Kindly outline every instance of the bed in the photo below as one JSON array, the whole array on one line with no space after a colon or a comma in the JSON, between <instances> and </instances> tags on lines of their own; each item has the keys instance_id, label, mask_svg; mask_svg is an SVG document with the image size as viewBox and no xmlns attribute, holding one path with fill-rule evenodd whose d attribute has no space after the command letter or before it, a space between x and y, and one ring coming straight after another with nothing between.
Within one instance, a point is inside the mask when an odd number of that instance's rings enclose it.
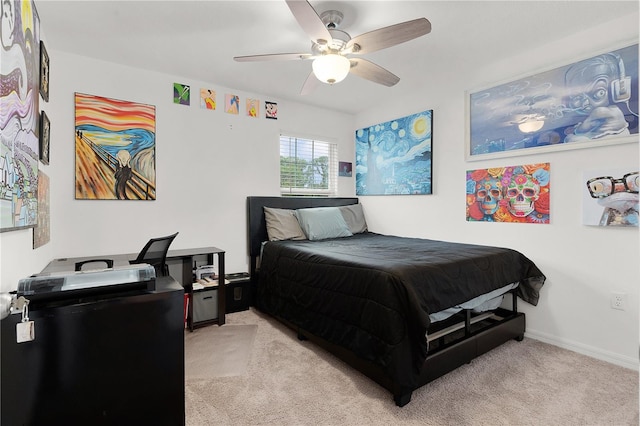
<instances>
[{"instance_id":1,"label":"bed","mask_svg":"<svg viewBox=\"0 0 640 426\"><path fill-rule=\"evenodd\" d=\"M358 198L268 197L247 197L247 212L251 276L256 307L296 330L299 339L308 339L334 354L390 391L398 407L409 403L414 390L512 339L523 340L525 329L525 315L517 310L518 297L535 306L545 277L533 262L517 251L505 248L383 235L368 231Z\"/></svg>"}]
</instances>

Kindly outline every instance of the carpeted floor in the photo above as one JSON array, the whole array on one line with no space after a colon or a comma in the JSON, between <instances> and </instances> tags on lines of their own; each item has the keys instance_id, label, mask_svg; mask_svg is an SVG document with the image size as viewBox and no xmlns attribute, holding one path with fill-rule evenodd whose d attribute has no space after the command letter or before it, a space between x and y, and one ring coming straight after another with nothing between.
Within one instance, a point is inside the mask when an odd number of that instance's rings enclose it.
<instances>
[{"instance_id":1,"label":"carpeted floor","mask_svg":"<svg viewBox=\"0 0 640 426\"><path fill-rule=\"evenodd\" d=\"M610 364L528 338L521 342L512 341L482 356L470 363L415 391L411 402L403 408L396 407L390 393L347 365L308 341L299 341L293 332L273 319L254 310L227 315L227 326L212 326L196 330L199 338L215 340L221 329L242 325L257 325L257 331L249 354L234 353L226 356L247 356L246 370L241 375L203 378L190 373L186 380L186 423L190 426L222 425L470 425L639 425L638 404L639 399L638 372ZM186 331L186 352L189 357L199 357L195 339ZM223 344L207 346L222 349Z\"/></svg>"},{"instance_id":2,"label":"carpeted floor","mask_svg":"<svg viewBox=\"0 0 640 426\"><path fill-rule=\"evenodd\" d=\"M226 325L222 327L209 327L196 330L192 333L185 333L185 379L212 379L218 377L225 377L238 376L244 374L253 349L253 344L258 328L257 324L244 324L240 325Z\"/></svg>"}]
</instances>

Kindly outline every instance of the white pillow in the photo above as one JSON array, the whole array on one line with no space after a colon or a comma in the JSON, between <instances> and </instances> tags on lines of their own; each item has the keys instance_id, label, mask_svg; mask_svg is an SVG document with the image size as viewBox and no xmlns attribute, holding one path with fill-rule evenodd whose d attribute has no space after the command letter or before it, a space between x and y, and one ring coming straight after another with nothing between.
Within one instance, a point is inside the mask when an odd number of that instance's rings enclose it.
<instances>
[{"instance_id":1,"label":"white pillow","mask_svg":"<svg viewBox=\"0 0 640 426\"><path fill-rule=\"evenodd\" d=\"M300 209L296 210L295 214L302 229L309 240L318 240L351 236L353 235L340 211L337 207L319 207L315 208Z\"/></svg>"}]
</instances>

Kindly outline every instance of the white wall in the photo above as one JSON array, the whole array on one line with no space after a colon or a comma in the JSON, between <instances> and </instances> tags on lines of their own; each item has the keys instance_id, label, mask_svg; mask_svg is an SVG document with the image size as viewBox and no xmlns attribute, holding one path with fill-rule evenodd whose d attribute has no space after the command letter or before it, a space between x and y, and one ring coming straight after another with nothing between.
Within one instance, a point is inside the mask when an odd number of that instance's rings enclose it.
<instances>
[{"instance_id":1,"label":"white wall","mask_svg":"<svg viewBox=\"0 0 640 426\"><path fill-rule=\"evenodd\" d=\"M41 166L51 181L51 242L35 251L31 249L32 229L1 234L2 259L1 282L3 291L15 290L19 279L39 271L53 258L117 253L138 252L150 237L180 232L171 249L213 246L226 250L226 271L231 272L248 271L246 224L246 196L251 195L279 195L279 133L283 131L339 143L339 159L349 161L353 158L353 116L271 98L262 94L221 87L212 82L201 82L123 66L60 52L50 45L51 67L51 101L40 105L51 120L51 143L50 166ZM156 105L156 167L157 201L75 200L74 92ZM279 120L266 120L262 109L260 118L226 114L223 109L225 93L239 94L242 106L246 97L278 102ZM191 106L173 104L173 82L191 85ZM199 88L211 88L217 91L217 110L199 109ZM340 177L339 195L354 195L353 178Z\"/></svg>"},{"instance_id":2,"label":"white wall","mask_svg":"<svg viewBox=\"0 0 640 426\"><path fill-rule=\"evenodd\" d=\"M582 201L583 171L622 167L638 168L639 156L637 143L470 162L465 161L465 91L565 64L614 47L622 47L619 42L638 39L638 15L635 14L502 61L494 62L489 54L485 64L466 64L463 58L455 58L455 68L449 68L449 64L437 64L428 73L423 86L411 97L399 99L357 115L356 129L427 109L434 109L433 144L434 195L427 196L361 197L370 228L378 232L509 247L519 250L535 262L547 277L538 306L533 307L523 302L519 305L527 315L527 336L545 341L632 368L638 366L638 287L640 276L638 262L640 249L638 229L611 229L582 226ZM551 162L551 225L465 222L465 173L468 169ZM627 311L610 309L610 292L628 293Z\"/></svg>"},{"instance_id":3,"label":"white wall","mask_svg":"<svg viewBox=\"0 0 640 426\"><path fill-rule=\"evenodd\" d=\"M335 139L340 145L339 160L354 161L353 130L426 109L434 109L434 195L426 196L362 197L371 231L503 246L521 250L542 269L548 278L537 307L519 304L527 314L527 335L629 367L637 367L639 257L638 230L589 228L581 225L581 200L579 194L583 170L638 164L638 145L630 144L467 163L464 159L465 100L464 90L503 80L605 49L616 42L638 37L637 14L523 54L497 63L488 53L486 64L467 64L460 56L434 62L433 70L425 70L424 85L410 98L392 99L355 117L277 99L280 115L279 120L253 119L200 109L196 101L189 107L172 104L172 83L190 84L193 91L205 86L218 90L218 103L226 92L268 100L268 96L186 79L89 59L60 52L48 45L51 61L51 101L40 106L51 118L51 166L41 166L51 179L51 243L32 251L32 230L23 230L0 234L0 290L15 290L18 280L42 269L51 259L59 257L138 251L149 237L180 231L173 248L215 245L226 250L228 271L247 270L245 208L246 195L278 195L278 135L280 130ZM92 201L74 200L74 91L155 105L157 120L157 202ZM552 165L552 222L549 226L466 222L464 210L465 170L549 161ZM627 292L629 304L627 311L615 311L608 308L610 291ZM340 195L353 195L353 179L339 178Z\"/></svg>"}]
</instances>

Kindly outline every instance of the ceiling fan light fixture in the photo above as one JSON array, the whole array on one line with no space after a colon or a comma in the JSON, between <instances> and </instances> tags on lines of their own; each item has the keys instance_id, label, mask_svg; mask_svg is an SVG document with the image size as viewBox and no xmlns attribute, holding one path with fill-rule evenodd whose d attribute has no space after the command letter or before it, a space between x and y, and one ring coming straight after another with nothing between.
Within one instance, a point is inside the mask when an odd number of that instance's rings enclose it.
<instances>
[{"instance_id":1,"label":"ceiling fan light fixture","mask_svg":"<svg viewBox=\"0 0 640 426\"><path fill-rule=\"evenodd\" d=\"M350 69L350 61L344 56L336 54L326 54L315 59L312 64L314 74L321 82L328 84L335 84L345 79Z\"/></svg>"}]
</instances>

